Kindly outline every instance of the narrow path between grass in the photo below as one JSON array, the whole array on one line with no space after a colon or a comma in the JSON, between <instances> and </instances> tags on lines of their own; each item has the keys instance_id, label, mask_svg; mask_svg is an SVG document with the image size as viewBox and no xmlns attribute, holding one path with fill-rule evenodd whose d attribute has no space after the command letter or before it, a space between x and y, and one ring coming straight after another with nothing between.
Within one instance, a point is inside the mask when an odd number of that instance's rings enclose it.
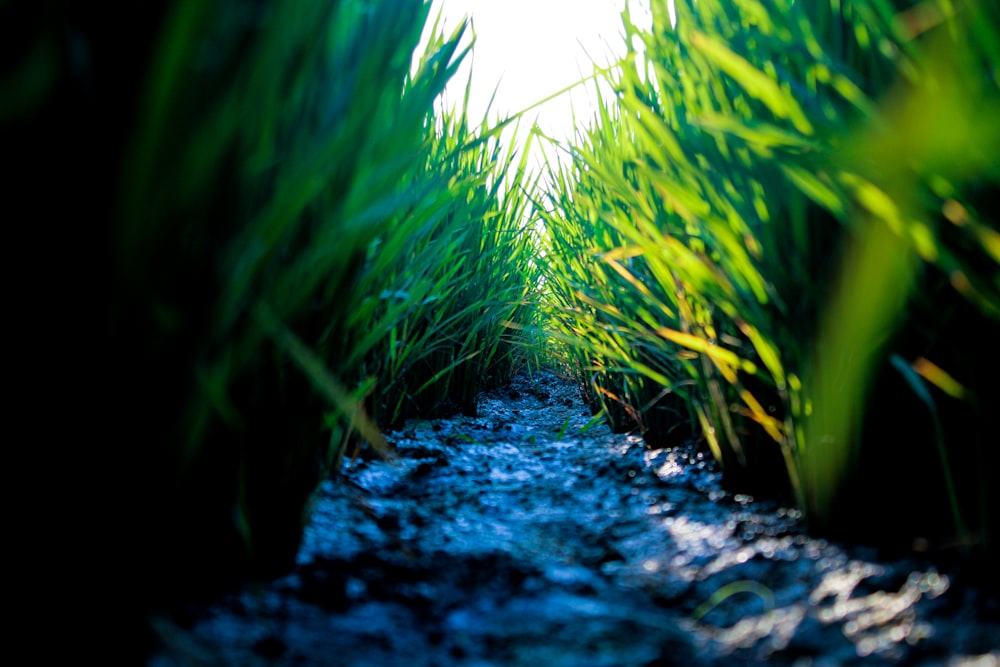
<instances>
[{"instance_id":1,"label":"narrow path between grass","mask_svg":"<svg viewBox=\"0 0 1000 667\"><path fill-rule=\"evenodd\" d=\"M593 425L574 384L546 372L517 377L511 385L482 398L478 416L416 422L388 436L400 455L395 463L367 458L346 464L341 479L323 485L294 573L277 581L245 587L213 602L165 614L156 622L166 645L151 664L314 665L481 665L589 666L730 664L767 660L769 664L840 665L871 660L910 664L995 665L1000 661L998 600L960 585L961 571L941 571L911 558L879 563L873 550L847 549L805 536L796 512L723 491L711 458L690 448L648 450L637 436L611 434L603 424Z\"/></svg>"}]
</instances>

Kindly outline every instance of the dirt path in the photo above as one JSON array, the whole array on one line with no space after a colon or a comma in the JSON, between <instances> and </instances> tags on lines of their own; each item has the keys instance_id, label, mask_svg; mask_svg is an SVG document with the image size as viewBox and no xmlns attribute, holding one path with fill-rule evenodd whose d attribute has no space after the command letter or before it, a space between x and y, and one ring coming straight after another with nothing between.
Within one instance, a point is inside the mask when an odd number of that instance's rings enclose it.
<instances>
[{"instance_id":1,"label":"dirt path","mask_svg":"<svg viewBox=\"0 0 1000 667\"><path fill-rule=\"evenodd\" d=\"M479 417L419 422L389 436L401 455L396 464L364 459L345 469L343 479L323 486L294 574L232 593L210 605L178 611L157 621L167 647L150 662L154 665L472 665L593 666L747 664L841 665L855 663L1000 666L1000 602L956 583L956 573L910 559L879 563L871 550L849 549L805 537L795 512L722 491L713 465L700 454L684 449L649 451L636 436L614 436L601 424L581 432L591 419L572 384L542 372L482 398Z\"/></svg>"}]
</instances>

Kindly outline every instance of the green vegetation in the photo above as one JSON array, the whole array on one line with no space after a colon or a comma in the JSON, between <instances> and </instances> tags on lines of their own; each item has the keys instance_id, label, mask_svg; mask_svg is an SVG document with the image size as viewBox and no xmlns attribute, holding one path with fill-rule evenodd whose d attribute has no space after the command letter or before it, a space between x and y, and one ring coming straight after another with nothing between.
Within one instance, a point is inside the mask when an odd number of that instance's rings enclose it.
<instances>
[{"instance_id":1,"label":"green vegetation","mask_svg":"<svg viewBox=\"0 0 1000 667\"><path fill-rule=\"evenodd\" d=\"M537 315L527 300L535 285L534 232L527 224L529 178L522 155L499 144L500 131L515 131L512 123L470 124L463 110L441 112L436 101L466 55L464 24L447 35L435 24L424 52L413 57L429 18L430 4L419 0L392 2L274 2L176 0L129 13L136 35L107 34L99 14L84 16L40 7L36 13L39 48L28 42L13 72L2 79L4 137L17 142L12 161L30 166L24 181L65 183L69 201L32 201L44 219L90 225L64 265L74 321L95 330L83 363L72 363L73 377L103 378L110 391L81 394L78 427L99 434L105 444L87 463L109 461L87 482L109 501L80 512L79 522L108 521L108 549L140 553L131 592L144 603L286 570L293 564L314 492L343 454L367 443L391 457L381 431L409 417L432 416L452 406L474 414L477 394L508 379L530 357L514 344ZM22 85L36 69L50 74L35 86ZM123 477L114 472L122 460L134 463ZM4 6L10 24L27 18Z\"/></svg>"},{"instance_id":2,"label":"green vegetation","mask_svg":"<svg viewBox=\"0 0 1000 667\"><path fill-rule=\"evenodd\" d=\"M150 405L144 419L174 426L163 434L156 465L167 471L164 519L179 524L154 536L154 550L171 554L180 534L212 535L221 568L256 575L279 571L292 563L307 516L308 499L356 434L390 456L378 427L436 413L449 398L471 413L479 390L507 379L517 364L509 334L532 316L521 304L531 270L530 235L520 233L522 166L498 146L495 127L468 128L465 115L434 113L434 103L465 54L458 49L465 26L446 36L437 31L412 74L411 57L428 15L425 3L285 3L242 14L246 32L237 29L241 3L225 3L217 14L178 2L153 59L145 109L123 169L126 177L117 233L118 283L130 289L116 304L139 322L121 328L138 357L151 360L129 386L170 379L173 399ZM217 44L216 60L234 67L206 89L192 87L182 72L202 68L204 39ZM189 565L194 572L205 566L200 553ZM498 191L505 175L512 186L503 197ZM192 282L178 286L167 283L181 276Z\"/></svg>"},{"instance_id":3,"label":"green vegetation","mask_svg":"<svg viewBox=\"0 0 1000 667\"><path fill-rule=\"evenodd\" d=\"M43 384L71 381L73 427L104 438L93 483L112 498L97 511L116 528L133 525L143 565L134 592L146 602L234 579L273 574L292 565L313 493L341 456L366 443L391 457L381 432L409 417L438 415L450 405L474 414L477 394L506 380L526 362L564 364L616 429L640 428L651 445L675 444L694 436L712 451L733 488L793 495L816 530L853 537L921 536L996 549L997 493L987 482L997 462L995 408L1000 402L1000 147L1000 9L985 0L680 1L672 26L665 1L653 1L653 28L641 31L623 14L629 52L618 65L596 75L614 90L578 135L536 176L527 167L527 146L515 151L515 121L482 122L434 103L466 54L464 25L447 35L436 27L425 51L412 60L430 13L428 2L178 0L121 10L133 29L122 36L104 14L0 2L10 66L0 72L0 127L14 175L8 206L59 225L62 243L31 237L65 278L60 300L24 307L24 318L79 328L72 345L61 339ZM111 389L99 396L79 385L97 378ZM133 461L123 480L105 463ZM53 188L48 198L30 195L43 181Z\"/></svg>"},{"instance_id":4,"label":"green vegetation","mask_svg":"<svg viewBox=\"0 0 1000 667\"><path fill-rule=\"evenodd\" d=\"M665 2L653 2L653 29L642 32L624 15L630 53L606 78L616 96L604 100L589 126L547 166L545 275L550 322L566 360L617 428L642 427L650 444L674 443L689 434L677 424L692 423L734 487L763 494L788 488L815 529L851 537L910 538L918 536L986 545L998 500L984 473L997 457L989 407L1000 400L998 361L986 342L1000 335L1000 252L996 203L1000 170L1000 15L990 2L797 2L782 0L676 2L677 22L672 27Z\"/></svg>"}]
</instances>

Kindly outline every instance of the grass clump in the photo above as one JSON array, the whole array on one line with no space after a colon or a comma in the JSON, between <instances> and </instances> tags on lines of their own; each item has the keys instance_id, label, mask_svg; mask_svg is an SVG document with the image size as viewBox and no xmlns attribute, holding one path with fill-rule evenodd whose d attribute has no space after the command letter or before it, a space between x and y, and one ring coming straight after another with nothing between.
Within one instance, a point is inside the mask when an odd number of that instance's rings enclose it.
<instances>
[{"instance_id":1,"label":"grass clump","mask_svg":"<svg viewBox=\"0 0 1000 667\"><path fill-rule=\"evenodd\" d=\"M526 300L533 282L534 237L525 226L527 200L522 190L527 185L526 152L519 158L513 148L504 150L498 139L509 123L470 125L465 105L454 110L440 110L430 122L423 167L406 187L420 189L417 205L397 227L375 240L353 290L362 296L357 308L351 309L347 327L355 334L346 363L362 369L361 376L378 379L379 385L372 388L368 404L381 425L392 426L406 418L431 416L450 406L475 416L478 393L506 381L522 362L514 341L534 315Z\"/></svg>"},{"instance_id":2,"label":"grass clump","mask_svg":"<svg viewBox=\"0 0 1000 667\"><path fill-rule=\"evenodd\" d=\"M66 315L91 324L86 361L73 360L74 377L104 378L107 393L81 395L76 426L101 435L105 444L86 455L101 462L91 481L103 499L79 511L87 539L134 556L127 588L115 605L126 612L238 581L286 571L294 561L313 494L350 442L365 441L388 455L381 430L409 416L435 415L451 401L474 413L477 393L508 378L523 361L515 341L534 315L524 302L534 283L533 235L522 229L528 176L524 160L497 140L506 123L470 125L465 112L441 112L436 101L466 55L464 22L449 34L433 23L426 49L413 60L431 9L423 0L375 3L344 0L318 2L177 0L119 9L132 30L123 34L101 14L40 8L29 16L6 4L1 9L23 35L14 67L0 75L0 126L22 168L15 203L38 182L52 182L66 197L31 203L45 220L75 220L67 239L79 241L64 266L73 303ZM100 570L112 582L125 578L107 559ZM125 476L113 473L122 460L135 463Z\"/></svg>"},{"instance_id":3,"label":"grass clump","mask_svg":"<svg viewBox=\"0 0 1000 667\"><path fill-rule=\"evenodd\" d=\"M561 149L568 159L549 162L544 268L551 327L596 403L621 428L641 427L651 445L671 444L686 435L676 420L687 416L735 489L763 494L788 489L817 530L857 537L933 538L985 544L994 538L996 500L980 471L996 460L982 407L998 399L996 357L969 338L998 334L997 176L998 133L997 110L1000 17L983 3L874 3L714 2L677 2L675 25L664 2L654 2L652 29L640 30L623 14L628 54L605 79L616 95L600 104L588 127Z\"/></svg>"}]
</instances>

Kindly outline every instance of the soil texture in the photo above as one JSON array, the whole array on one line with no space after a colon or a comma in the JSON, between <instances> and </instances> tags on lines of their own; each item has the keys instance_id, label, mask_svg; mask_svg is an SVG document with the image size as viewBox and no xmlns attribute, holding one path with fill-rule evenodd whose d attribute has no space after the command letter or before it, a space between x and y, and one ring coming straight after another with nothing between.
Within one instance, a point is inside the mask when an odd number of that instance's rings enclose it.
<instances>
[{"instance_id":1,"label":"soil texture","mask_svg":"<svg viewBox=\"0 0 1000 667\"><path fill-rule=\"evenodd\" d=\"M481 397L477 416L413 422L387 436L399 454L393 462L366 457L345 464L337 479L324 484L317 497L295 570L284 578L245 586L212 600L164 612L153 620L162 644L149 665L210 665L607 666L770 664L808 666L888 664L994 667L1000 664L1000 600L965 581L961 559L937 560L910 555L888 558L871 548L840 545L807 536L797 510L725 491L713 461L695 445L650 450L637 435L615 435L591 417L573 383L548 372L520 375L508 386Z\"/></svg>"}]
</instances>

